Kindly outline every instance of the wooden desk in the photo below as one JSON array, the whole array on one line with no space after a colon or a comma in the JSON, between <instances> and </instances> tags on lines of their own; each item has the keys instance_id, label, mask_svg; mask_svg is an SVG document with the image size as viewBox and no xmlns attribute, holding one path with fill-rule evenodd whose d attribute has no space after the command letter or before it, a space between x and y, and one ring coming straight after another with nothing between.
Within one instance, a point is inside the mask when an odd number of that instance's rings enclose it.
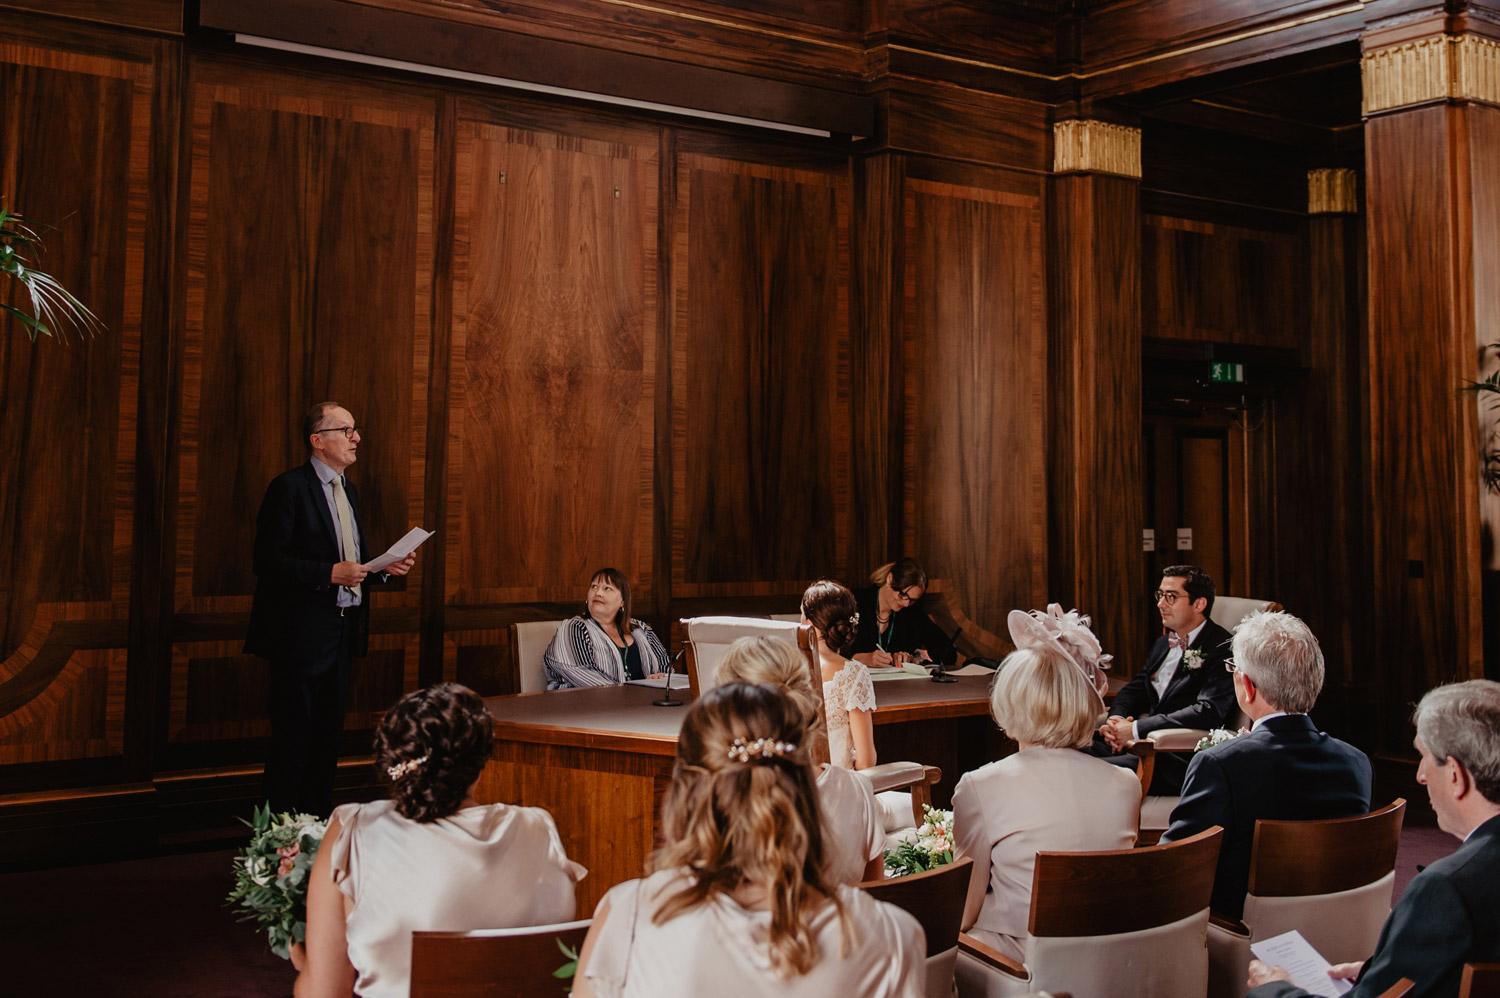
<instances>
[{"instance_id":1,"label":"wooden desk","mask_svg":"<svg viewBox=\"0 0 1500 998\"><path fill-rule=\"evenodd\" d=\"M485 702L496 722L495 753L481 778L476 797L482 803L500 801L547 808L556 821L569 856L591 871L578 888L579 917L587 917L610 886L642 875L646 857L655 845L656 814L671 777L678 734L687 708L653 707L661 690L626 685L489 698ZM988 716L989 677L962 677L954 684L936 684L922 680L877 681L876 741L879 757L888 761L905 759L943 767L944 780L934 790L934 802L946 806L959 774L1006 754L1006 743Z\"/></svg>"}]
</instances>

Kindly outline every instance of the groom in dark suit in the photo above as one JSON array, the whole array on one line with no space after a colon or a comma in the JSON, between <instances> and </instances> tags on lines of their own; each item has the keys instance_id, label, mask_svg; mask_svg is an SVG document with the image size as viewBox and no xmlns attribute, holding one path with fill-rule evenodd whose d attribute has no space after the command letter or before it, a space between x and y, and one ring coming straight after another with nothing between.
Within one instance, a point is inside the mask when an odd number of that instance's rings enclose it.
<instances>
[{"instance_id":1,"label":"groom in dark suit","mask_svg":"<svg viewBox=\"0 0 1500 998\"><path fill-rule=\"evenodd\" d=\"M1122 755L1126 743L1161 728L1177 727L1211 729L1224 726L1234 704L1233 682L1223 665L1228 656L1229 632L1207 618L1216 595L1213 581L1202 569L1188 564L1165 568L1161 585L1155 593L1158 611L1167 632L1153 645L1144 668L1118 692L1092 746L1092 753L1131 766L1134 757ZM1177 795L1188 765L1173 753L1158 756L1149 793L1159 795Z\"/></svg>"},{"instance_id":2,"label":"groom in dark suit","mask_svg":"<svg viewBox=\"0 0 1500 998\"><path fill-rule=\"evenodd\" d=\"M303 419L303 433L310 452L309 461L278 476L270 483L258 514L253 563L257 581L245 651L270 660L272 746L265 770L266 792L273 810L298 810L320 815L329 814L354 657L362 657L367 649L369 612L366 587L406 574L414 563L414 555L371 575L362 564L371 556L360 519L357 491L342 473L355 461L361 431L348 411L333 401L314 405Z\"/></svg>"},{"instance_id":3,"label":"groom in dark suit","mask_svg":"<svg viewBox=\"0 0 1500 998\"><path fill-rule=\"evenodd\" d=\"M1224 830L1210 905L1216 914L1237 919L1242 915L1257 820L1309 820L1351 817L1370 811L1372 768L1365 753L1316 729L1308 715L1324 682L1324 660L1317 640L1305 623L1289 614L1260 612L1243 620L1234 634L1231 678L1237 703L1254 724L1249 733L1195 754L1189 764L1180 799L1161 842L1180 840L1219 824Z\"/></svg>"},{"instance_id":4,"label":"groom in dark suit","mask_svg":"<svg viewBox=\"0 0 1500 998\"><path fill-rule=\"evenodd\" d=\"M1404 977L1415 983L1407 998L1456 998L1465 963L1500 962L1500 821L1500 682L1472 680L1429 690L1415 709L1415 747L1420 755L1416 781L1425 785L1440 828L1463 842L1455 853L1430 864L1406 886L1382 930L1373 955L1364 964L1337 964L1328 971L1330 977L1357 981L1344 998L1377 998ZM1309 993L1291 984L1286 970L1254 960L1249 967L1250 998L1307 998Z\"/></svg>"}]
</instances>

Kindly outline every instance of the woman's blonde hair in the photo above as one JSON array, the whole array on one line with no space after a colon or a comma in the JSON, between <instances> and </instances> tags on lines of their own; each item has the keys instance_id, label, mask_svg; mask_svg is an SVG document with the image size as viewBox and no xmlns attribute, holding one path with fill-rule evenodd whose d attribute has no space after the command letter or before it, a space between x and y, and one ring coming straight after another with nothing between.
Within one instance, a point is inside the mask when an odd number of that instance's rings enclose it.
<instances>
[{"instance_id":1,"label":"woman's blonde hair","mask_svg":"<svg viewBox=\"0 0 1500 998\"><path fill-rule=\"evenodd\" d=\"M821 700L812 684L809 663L797 648L784 640L763 636L751 636L738 639L732 643L717 668L716 683L723 684L735 682L753 684L767 683L780 687L798 708L804 719L804 725L809 731L821 726Z\"/></svg>"},{"instance_id":2,"label":"woman's blonde hair","mask_svg":"<svg viewBox=\"0 0 1500 998\"><path fill-rule=\"evenodd\" d=\"M853 930L835 890L823 877L824 852L813 773L802 737L805 719L793 699L775 686L732 683L718 686L692 703L679 736L673 779L661 808L664 845L649 857L648 871L684 870L691 885L666 899L652 916L659 925L722 894L731 895L744 884L762 888L770 908L769 954L772 970L784 980L807 973L823 957L809 923L826 900L834 904L842 925L844 953L849 951Z\"/></svg>"},{"instance_id":3,"label":"woman's blonde hair","mask_svg":"<svg viewBox=\"0 0 1500 998\"><path fill-rule=\"evenodd\" d=\"M1012 739L1051 748L1079 747L1089 743L1103 713L1103 702L1077 666L1059 651L1044 647L1017 650L1006 657L996 675L991 693L991 709L994 720Z\"/></svg>"}]
</instances>

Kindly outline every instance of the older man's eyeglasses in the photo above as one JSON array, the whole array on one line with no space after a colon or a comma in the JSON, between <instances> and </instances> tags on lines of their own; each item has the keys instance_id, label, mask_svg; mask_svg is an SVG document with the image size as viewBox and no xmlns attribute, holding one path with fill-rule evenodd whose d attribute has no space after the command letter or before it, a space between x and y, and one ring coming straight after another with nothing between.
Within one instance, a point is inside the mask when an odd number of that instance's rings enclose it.
<instances>
[{"instance_id":1,"label":"older man's eyeglasses","mask_svg":"<svg viewBox=\"0 0 1500 998\"><path fill-rule=\"evenodd\" d=\"M363 427L355 426L346 426L342 427L335 427L320 429L312 432L317 433L323 433L342 432L347 440L352 440L354 436L361 433Z\"/></svg>"},{"instance_id":2,"label":"older man's eyeglasses","mask_svg":"<svg viewBox=\"0 0 1500 998\"><path fill-rule=\"evenodd\" d=\"M1237 667L1233 658L1227 658L1224 663L1226 671L1231 674L1234 674L1240 671Z\"/></svg>"}]
</instances>

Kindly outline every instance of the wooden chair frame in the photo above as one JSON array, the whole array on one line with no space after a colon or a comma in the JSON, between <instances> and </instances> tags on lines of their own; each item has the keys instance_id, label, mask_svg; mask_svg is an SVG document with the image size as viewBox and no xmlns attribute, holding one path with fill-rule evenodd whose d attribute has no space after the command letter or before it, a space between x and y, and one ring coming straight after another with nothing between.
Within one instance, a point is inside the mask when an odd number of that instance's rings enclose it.
<instances>
[{"instance_id":1,"label":"wooden chair frame","mask_svg":"<svg viewBox=\"0 0 1500 998\"><path fill-rule=\"evenodd\" d=\"M568 961L558 944L568 945L575 953L580 949L592 920L586 919L571 922L510 929L477 930L466 932L413 932L410 989L411 998L555 998L565 991L565 985L552 973Z\"/></svg>"},{"instance_id":2,"label":"wooden chair frame","mask_svg":"<svg viewBox=\"0 0 1500 998\"><path fill-rule=\"evenodd\" d=\"M1467 963L1464 967L1459 990L1458 998L1500 998L1500 963Z\"/></svg>"}]
</instances>

